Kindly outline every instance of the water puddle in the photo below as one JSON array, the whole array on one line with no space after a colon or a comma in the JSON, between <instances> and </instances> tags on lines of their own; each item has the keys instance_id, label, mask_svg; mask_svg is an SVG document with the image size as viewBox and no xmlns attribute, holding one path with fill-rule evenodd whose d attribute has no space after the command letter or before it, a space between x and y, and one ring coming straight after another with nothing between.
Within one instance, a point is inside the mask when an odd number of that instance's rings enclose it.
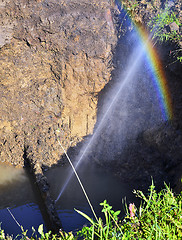
<instances>
[{"instance_id":1,"label":"water puddle","mask_svg":"<svg viewBox=\"0 0 182 240\"><path fill-rule=\"evenodd\" d=\"M22 225L24 229L28 229L29 237L32 233L32 225L36 230L40 224L44 223L44 230L46 230L45 225L46 221L43 210L41 209L42 203L41 199L39 199L35 190L35 184L30 182L30 178L24 169L16 169L10 166L0 165L0 218L1 226L5 231L5 233L10 235L12 234L15 236L21 233L20 228L7 210L8 207L20 225ZM126 195L129 202L135 199L132 193L133 187L126 184L122 184L119 179L103 169L97 166L84 164L78 169L78 173L82 181L84 186L98 216L101 216L101 206L98 204L102 202L106 199L111 206L112 204L114 210L123 210L122 200ZM89 223L73 209L77 209L93 217L90 209L84 195L74 175L61 197L56 204L57 211L65 231L73 231L82 227L83 225ZM46 172L46 175L50 184L51 196L55 200L64 184L67 177L70 172L70 165L65 165L67 166L53 168Z\"/></svg>"},{"instance_id":2,"label":"water puddle","mask_svg":"<svg viewBox=\"0 0 182 240\"><path fill-rule=\"evenodd\" d=\"M0 218L1 228L4 229L6 234L12 235L17 236L16 235L21 233L21 229L12 217L7 209L8 207L19 224L22 225L24 229L28 229L29 237L32 233L32 225L36 230L40 224L44 223L44 221L39 208L39 204L34 190L27 173L24 169L18 169L11 166L7 166L3 164L0 164Z\"/></svg>"},{"instance_id":3,"label":"water puddle","mask_svg":"<svg viewBox=\"0 0 182 240\"><path fill-rule=\"evenodd\" d=\"M136 200L132 192L133 191L133 187L127 184L121 183L121 180L112 174L97 166L86 164L83 163L78 170L78 173L93 206L95 211L98 216L102 216L101 213L102 208L99 204L106 199L110 205L112 205L114 210L123 210L122 200L127 196L127 201L131 202L132 201ZM64 192L56 203L56 207L64 229L66 231L70 231L78 229L88 222L81 216L73 209L77 209L87 214L91 217L93 216L87 202L85 197L77 180L75 176L73 176ZM59 167L49 170L46 175L51 186L51 194L54 200L56 199L67 178L70 173L70 166L65 166Z\"/></svg>"}]
</instances>

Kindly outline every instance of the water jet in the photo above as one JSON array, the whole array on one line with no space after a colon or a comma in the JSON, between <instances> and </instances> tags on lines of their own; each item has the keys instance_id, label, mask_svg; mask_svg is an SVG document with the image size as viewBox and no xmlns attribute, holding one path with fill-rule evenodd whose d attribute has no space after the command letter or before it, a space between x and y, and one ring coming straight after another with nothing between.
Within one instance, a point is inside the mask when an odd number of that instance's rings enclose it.
<instances>
[{"instance_id":1,"label":"water jet","mask_svg":"<svg viewBox=\"0 0 182 240\"><path fill-rule=\"evenodd\" d=\"M160 62L151 40L152 34L148 35L141 26L140 28L134 29L124 38L126 42L126 37L132 50L129 55L129 60L125 62L125 69L120 73L119 78L108 93L102 107L100 115L94 129L93 135L86 142L75 160L75 169L78 169L83 160L87 157L88 153L92 151L96 152L101 146L99 139L101 140L100 135L104 132L108 139L112 139L114 148L112 147L112 143L104 147L111 150L108 150L111 159L113 159L116 151L121 151L130 140L136 139L139 133L153 126L171 119L172 117L172 107L171 100L164 73ZM65 190L75 172L71 171L60 192L56 199L57 202ZM143 115L137 127L131 127L132 124L139 115ZM144 92L140 92L139 88L144 89ZM114 132L118 132L113 138ZM120 126L116 126L119 121ZM141 40L138 34L139 31L141 38ZM118 120L114 119L118 116ZM115 143L117 143L117 148Z\"/></svg>"}]
</instances>

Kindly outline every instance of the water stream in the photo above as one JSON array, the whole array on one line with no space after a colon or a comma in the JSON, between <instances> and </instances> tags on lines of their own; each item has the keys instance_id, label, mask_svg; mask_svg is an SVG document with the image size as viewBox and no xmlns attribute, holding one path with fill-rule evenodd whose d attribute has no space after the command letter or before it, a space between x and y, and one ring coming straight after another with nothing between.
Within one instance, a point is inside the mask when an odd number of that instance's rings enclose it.
<instances>
[{"instance_id":1,"label":"water stream","mask_svg":"<svg viewBox=\"0 0 182 240\"><path fill-rule=\"evenodd\" d=\"M146 56L148 42L152 40L150 35L144 44L140 40L139 42L138 36L135 30L128 33L123 40L127 43L127 51L125 48L126 44L122 45L123 49L123 53L128 53L127 59L122 58L122 54L118 56L124 68L119 74L112 87L107 93L102 104L99 116L92 135L84 144L80 152L74 161L76 172L80 167L80 166L85 160L90 152L98 150L96 154L101 154L98 152L109 151L108 155L111 162L115 158L114 154L118 151L121 152L128 143L136 139L139 133L146 130L151 127L155 126L164 120L163 118L157 91L154 86L152 73ZM74 170L70 170L69 174L55 200L57 202L61 197L74 174ZM102 138L107 138L109 143L109 144L102 140L100 135L106 135Z\"/></svg>"}]
</instances>

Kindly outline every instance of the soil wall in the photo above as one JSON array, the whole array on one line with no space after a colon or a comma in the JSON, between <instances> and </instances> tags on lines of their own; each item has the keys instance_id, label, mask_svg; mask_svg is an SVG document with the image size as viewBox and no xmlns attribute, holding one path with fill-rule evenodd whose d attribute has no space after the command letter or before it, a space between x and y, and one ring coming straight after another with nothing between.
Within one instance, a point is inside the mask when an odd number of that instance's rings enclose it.
<instances>
[{"instance_id":1,"label":"soil wall","mask_svg":"<svg viewBox=\"0 0 182 240\"><path fill-rule=\"evenodd\" d=\"M92 133L96 121L98 93L110 79L112 67L111 63L112 57L112 52L116 45L117 39L111 16L111 4L106 0L99 1L91 0L63 0L59 1L55 0L0 0L0 31L1 35L0 40L0 100L1 104L0 111L0 160L3 162L13 163L14 165L23 166L25 157L31 159L35 165L45 165L50 166L58 162L63 153L56 139L58 135L65 150L79 142L85 136ZM55 132L59 129L59 133Z\"/></svg>"}]
</instances>

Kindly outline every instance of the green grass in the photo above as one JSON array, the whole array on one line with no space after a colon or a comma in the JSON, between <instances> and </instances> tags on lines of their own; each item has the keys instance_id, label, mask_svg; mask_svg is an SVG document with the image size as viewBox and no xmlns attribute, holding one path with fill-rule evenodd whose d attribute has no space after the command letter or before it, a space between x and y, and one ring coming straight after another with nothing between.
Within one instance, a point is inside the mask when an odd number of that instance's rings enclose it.
<instances>
[{"instance_id":1,"label":"green grass","mask_svg":"<svg viewBox=\"0 0 182 240\"><path fill-rule=\"evenodd\" d=\"M27 232L22 229L22 233L19 238L28 240L29 239L58 239L62 240L85 239L92 240L96 239L101 240L107 240L105 239L114 240L118 239L125 240L140 239L154 240L166 239L171 240L178 240L182 239L182 194L175 195L169 187L165 183L165 188L159 192L156 191L153 182L149 189L149 194L144 195L142 191L133 191L141 200L141 204L137 209L134 203L129 206L125 203L126 214L124 218L120 218L120 210L116 211L113 210L106 200L100 204L103 208L102 211L104 214L104 219L98 218L97 221L92 219L87 215L77 209L76 211L84 217L91 223L87 226L85 226L75 234L71 232L68 233L60 231L60 234L55 235L50 232L46 233L43 232L43 225L40 225L38 231L41 237L37 237L35 229L33 227L33 234L31 238L27 238ZM14 239L12 237L5 235L4 230L0 230L0 239Z\"/></svg>"},{"instance_id":2,"label":"green grass","mask_svg":"<svg viewBox=\"0 0 182 240\"><path fill-rule=\"evenodd\" d=\"M180 30L181 25L182 27L182 23L181 21L175 12L174 12L168 7L167 2L164 10L160 9L159 13L154 17L151 20L148 24L148 26L153 34L153 39L160 42L165 42L169 41L177 44L177 49L173 51L171 51L171 55L175 58L177 59L173 62L177 62L176 61L182 62L182 58L181 53L182 55L182 49L180 46L180 42L182 42L182 37L181 32L177 31L177 26ZM175 24L176 25L176 29L168 29L171 24Z\"/></svg>"},{"instance_id":3,"label":"green grass","mask_svg":"<svg viewBox=\"0 0 182 240\"><path fill-rule=\"evenodd\" d=\"M152 37L155 42L163 43L164 42L172 42L176 44L176 49L172 51L170 51L170 55L174 58L174 62L170 64L177 62L178 61L182 63L182 49L181 47L182 37L180 29L182 26L182 19L180 19L179 13L175 12L173 8L169 7L171 1L167 0L165 3L165 5L164 9L157 7L157 5L153 3L155 2L153 1L148 1L148 4L150 4L153 10L153 11L157 11L156 16L152 17L150 21L146 22L147 25L149 29L152 33ZM140 1L134 0L130 0L128 1L123 1L123 5L127 13L134 22L138 15L137 10ZM171 28L172 24L174 26L176 26Z\"/></svg>"}]
</instances>

